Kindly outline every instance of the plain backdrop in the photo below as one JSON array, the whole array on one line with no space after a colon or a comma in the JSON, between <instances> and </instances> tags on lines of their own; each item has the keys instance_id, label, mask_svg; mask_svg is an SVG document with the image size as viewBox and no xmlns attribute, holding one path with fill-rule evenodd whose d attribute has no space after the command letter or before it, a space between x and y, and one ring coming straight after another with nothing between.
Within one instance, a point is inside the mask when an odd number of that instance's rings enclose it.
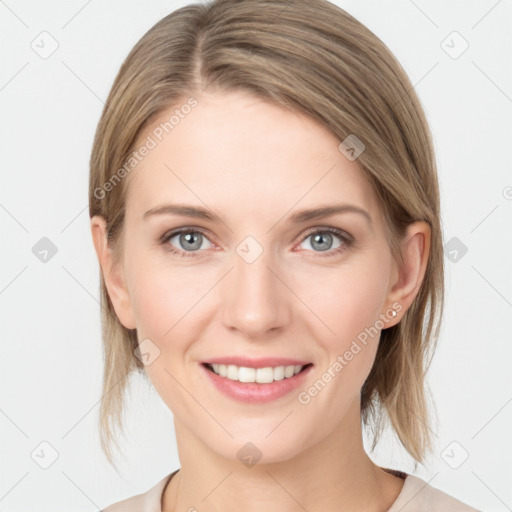
<instances>
[{"instance_id":1,"label":"plain backdrop","mask_svg":"<svg viewBox=\"0 0 512 512\"><path fill-rule=\"evenodd\" d=\"M0 102L1 180L0 195L1 261L0 265L1 371L0 430L1 434L0 511L95 511L109 504L144 491L179 466L171 414L154 390L136 377L126 412L128 436L122 440L125 459L120 461L121 475L108 465L99 447L98 420L102 368L98 266L90 234L88 210L88 162L95 128L118 67L138 39L159 19L188 2L176 1L78 0L45 2L0 0ZM441 186L446 269L446 315L438 350L429 374L429 383L437 408L437 423L433 428L435 454L417 470L389 432L371 456L379 464L414 473L440 489L484 511L512 510L511 462L512 388L510 380L512 299L512 120L512 3L506 0L458 1L344 1L336 3L365 24L394 52L410 77L421 100L433 132ZM50 247L46 263L38 255L39 244Z\"/></svg>"}]
</instances>

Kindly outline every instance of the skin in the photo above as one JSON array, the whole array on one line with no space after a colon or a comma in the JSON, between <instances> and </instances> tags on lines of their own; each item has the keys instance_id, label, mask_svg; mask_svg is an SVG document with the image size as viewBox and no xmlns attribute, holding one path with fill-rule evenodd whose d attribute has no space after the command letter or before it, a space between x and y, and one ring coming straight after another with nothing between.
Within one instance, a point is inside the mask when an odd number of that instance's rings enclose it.
<instances>
[{"instance_id":1,"label":"skin","mask_svg":"<svg viewBox=\"0 0 512 512\"><path fill-rule=\"evenodd\" d=\"M191 506L203 511L239 510L292 511L387 510L401 492L403 481L374 464L363 449L359 400L360 390L372 366L380 336L375 336L307 405L298 402L297 393L310 387L350 345L359 333L376 322L396 302L402 307L398 315L386 322L385 328L396 324L414 300L424 276L430 244L429 226L423 222L412 223L402 243L404 266L396 265L386 241L380 205L357 160L351 162L338 150L339 140L315 121L244 93L205 93L197 97L199 103L134 169L129 177L121 261L114 265L110 248L106 244L104 219L96 216L90 221L94 244L115 310L124 327L137 329L139 342L149 337L161 354L145 369L156 390L173 413L181 469L164 490L163 512L188 510ZM210 383L199 364L204 359L229 355L295 357L315 364L302 388L267 404L244 404L224 396ZM298 210L346 202L367 210L373 223L356 213L344 213L295 225L286 219ZM171 203L207 207L221 219L217 222L172 215L156 215L143 219L145 211ZM162 234L181 227L204 230L201 246L191 250L178 235L163 244L157 243ZM331 257L325 255L346 243L335 234L318 248L312 235L326 227L335 227L351 235L356 242ZM250 234L264 251L253 263L246 262L235 250ZM247 468L236 455L247 442L254 443L263 455L256 465ZM143 141L154 128L170 117L171 109L154 122L138 140ZM181 258L166 250L167 246L193 256Z\"/></svg>"}]
</instances>

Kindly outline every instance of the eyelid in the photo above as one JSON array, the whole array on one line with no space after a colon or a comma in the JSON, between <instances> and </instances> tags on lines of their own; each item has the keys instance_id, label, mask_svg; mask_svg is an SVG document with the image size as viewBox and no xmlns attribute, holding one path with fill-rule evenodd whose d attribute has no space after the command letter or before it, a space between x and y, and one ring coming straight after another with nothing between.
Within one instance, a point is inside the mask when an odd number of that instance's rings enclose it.
<instances>
[{"instance_id":1,"label":"eyelid","mask_svg":"<svg viewBox=\"0 0 512 512\"><path fill-rule=\"evenodd\" d=\"M328 225L323 226L315 226L307 229L305 233L300 240L302 241L309 236L314 233L321 232L328 232L334 234L334 235L346 240L348 242L354 242L354 237L344 230L340 228L336 228L332 226L326 226Z\"/></svg>"},{"instance_id":2,"label":"eyelid","mask_svg":"<svg viewBox=\"0 0 512 512\"><path fill-rule=\"evenodd\" d=\"M197 232L201 234L210 240L211 236L209 230L198 226L185 226L180 228L171 229L165 232L159 239L160 243L164 243L175 236L184 232L187 233L191 232L193 233Z\"/></svg>"}]
</instances>

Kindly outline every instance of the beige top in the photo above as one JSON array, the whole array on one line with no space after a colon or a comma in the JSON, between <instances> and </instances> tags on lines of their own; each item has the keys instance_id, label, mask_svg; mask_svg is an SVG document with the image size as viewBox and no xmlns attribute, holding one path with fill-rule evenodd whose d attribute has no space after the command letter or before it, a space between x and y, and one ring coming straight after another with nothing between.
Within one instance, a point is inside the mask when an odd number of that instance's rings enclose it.
<instances>
[{"instance_id":1,"label":"beige top","mask_svg":"<svg viewBox=\"0 0 512 512\"><path fill-rule=\"evenodd\" d=\"M418 477L393 470L386 470L405 479L402 490L388 512L481 512L431 486ZM146 492L115 503L101 510L103 512L162 512L162 497L164 489L170 480L179 470L177 470L162 479L153 487Z\"/></svg>"}]
</instances>

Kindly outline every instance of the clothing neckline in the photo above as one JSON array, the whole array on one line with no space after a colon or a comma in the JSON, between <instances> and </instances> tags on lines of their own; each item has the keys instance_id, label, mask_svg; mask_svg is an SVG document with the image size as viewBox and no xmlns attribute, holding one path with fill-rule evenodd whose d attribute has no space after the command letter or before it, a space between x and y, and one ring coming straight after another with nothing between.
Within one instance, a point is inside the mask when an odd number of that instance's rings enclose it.
<instances>
[{"instance_id":1,"label":"clothing neckline","mask_svg":"<svg viewBox=\"0 0 512 512\"><path fill-rule=\"evenodd\" d=\"M401 490L399 494L393 503L392 506L404 495L408 479L412 476L402 471L397 470L388 468L381 467L379 468L397 477L403 479L404 483ZM163 510L163 499L165 491L170 482L173 477L181 468L179 468L173 472L162 479L160 483L156 485L159 489L162 484L164 485L160 494L160 512L164 511Z\"/></svg>"},{"instance_id":2,"label":"clothing neckline","mask_svg":"<svg viewBox=\"0 0 512 512\"><path fill-rule=\"evenodd\" d=\"M165 491L170 482L172 478L181 468L179 468L173 472L162 480L162 482L166 481L161 492L160 499L160 512L164 511L163 510L163 499Z\"/></svg>"}]
</instances>

